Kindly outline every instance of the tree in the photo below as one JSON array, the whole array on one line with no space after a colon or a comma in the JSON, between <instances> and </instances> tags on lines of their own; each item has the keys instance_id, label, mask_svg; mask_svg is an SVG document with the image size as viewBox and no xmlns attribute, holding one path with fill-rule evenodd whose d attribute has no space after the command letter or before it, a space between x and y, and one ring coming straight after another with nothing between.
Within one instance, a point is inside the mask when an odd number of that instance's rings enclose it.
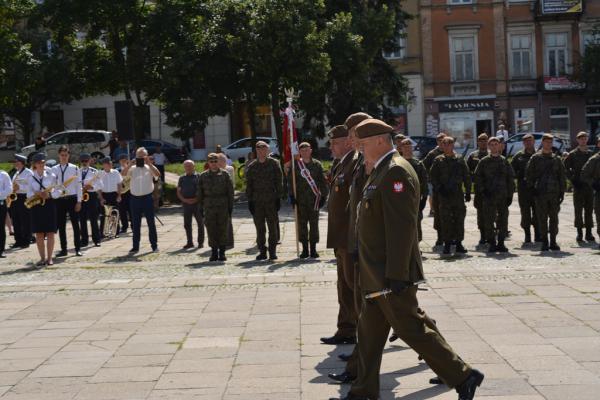
<instances>
[{"instance_id":1,"label":"tree","mask_svg":"<svg viewBox=\"0 0 600 400\"><path fill-rule=\"evenodd\" d=\"M591 36L592 40L584 43L585 52L575 69L578 73L575 74L575 80L585 83L587 91L593 96L597 97L600 96L600 24L594 26Z\"/></svg>"}]
</instances>

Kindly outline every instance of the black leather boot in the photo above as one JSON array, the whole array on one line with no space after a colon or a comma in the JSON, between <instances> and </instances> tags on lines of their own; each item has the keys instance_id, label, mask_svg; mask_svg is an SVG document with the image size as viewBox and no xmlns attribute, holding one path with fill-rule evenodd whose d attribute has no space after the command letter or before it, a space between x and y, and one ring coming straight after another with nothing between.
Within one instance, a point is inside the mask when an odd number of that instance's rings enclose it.
<instances>
[{"instance_id":1,"label":"black leather boot","mask_svg":"<svg viewBox=\"0 0 600 400\"><path fill-rule=\"evenodd\" d=\"M509 251L504 242L504 238L499 238L498 241L497 248L496 248L498 252L503 253L505 253Z\"/></svg>"},{"instance_id":2,"label":"black leather boot","mask_svg":"<svg viewBox=\"0 0 600 400\"><path fill-rule=\"evenodd\" d=\"M489 242L489 246L487 252L490 253L494 253L499 250L497 248L495 239L494 239L490 241Z\"/></svg>"},{"instance_id":3,"label":"black leather boot","mask_svg":"<svg viewBox=\"0 0 600 400\"><path fill-rule=\"evenodd\" d=\"M209 259L209 261L217 261L218 259L218 248L214 247L212 247L211 250L211 255Z\"/></svg>"},{"instance_id":4,"label":"black leather boot","mask_svg":"<svg viewBox=\"0 0 600 400\"><path fill-rule=\"evenodd\" d=\"M267 258L267 249L264 247L260 248L259 249L259 254L257 255L256 260L266 260Z\"/></svg>"},{"instance_id":5,"label":"black leather boot","mask_svg":"<svg viewBox=\"0 0 600 400\"><path fill-rule=\"evenodd\" d=\"M299 257L302 259L308 258L309 256L308 247L308 243L306 242L302 242L302 251Z\"/></svg>"},{"instance_id":6,"label":"black leather boot","mask_svg":"<svg viewBox=\"0 0 600 400\"><path fill-rule=\"evenodd\" d=\"M549 249L553 251L560 251L560 247L558 245L556 241L556 236L552 235L550 241Z\"/></svg>"},{"instance_id":7,"label":"black leather boot","mask_svg":"<svg viewBox=\"0 0 600 400\"><path fill-rule=\"evenodd\" d=\"M577 232L576 241L580 242L583 241L583 229L581 228L577 228Z\"/></svg>"},{"instance_id":8,"label":"black leather boot","mask_svg":"<svg viewBox=\"0 0 600 400\"><path fill-rule=\"evenodd\" d=\"M586 233L585 237L586 241L595 241L595 238L592 233L592 228L586 228Z\"/></svg>"},{"instance_id":9,"label":"black leather boot","mask_svg":"<svg viewBox=\"0 0 600 400\"><path fill-rule=\"evenodd\" d=\"M482 232L480 232L480 236L479 245L483 245L487 242L486 241L484 237L484 233Z\"/></svg>"},{"instance_id":10,"label":"black leather boot","mask_svg":"<svg viewBox=\"0 0 600 400\"><path fill-rule=\"evenodd\" d=\"M278 258L276 252L276 245L271 245L273 246L269 246L269 260L277 260Z\"/></svg>"},{"instance_id":11,"label":"black leather boot","mask_svg":"<svg viewBox=\"0 0 600 400\"><path fill-rule=\"evenodd\" d=\"M225 253L226 247L220 247L219 249L218 256L218 260L221 261L226 261L227 259L225 255Z\"/></svg>"},{"instance_id":12,"label":"black leather boot","mask_svg":"<svg viewBox=\"0 0 600 400\"><path fill-rule=\"evenodd\" d=\"M542 238L541 243L542 241L541 251L548 251L549 249L548 240L544 238Z\"/></svg>"},{"instance_id":13,"label":"black leather boot","mask_svg":"<svg viewBox=\"0 0 600 400\"><path fill-rule=\"evenodd\" d=\"M456 247L455 251L458 253L460 253L464 254L468 252L466 248L464 248L461 241L459 241L456 243Z\"/></svg>"},{"instance_id":14,"label":"black leather boot","mask_svg":"<svg viewBox=\"0 0 600 400\"><path fill-rule=\"evenodd\" d=\"M525 234L524 244L530 244L531 242L531 234L529 228L524 230Z\"/></svg>"},{"instance_id":15,"label":"black leather boot","mask_svg":"<svg viewBox=\"0 0 600 400\"><path fill-rule=\"evenodd\" d=\"M448 255L450 254L451 242L445 242L442 254L444 255Z\"/></svg>"},{"instance_id":16,"label":"black leather boot","mask_svg":"<svg viewBox=\"0 0 600 400\"><path fill-rule=\"evenodd\" d=\"M316 249L316 243L311 243L310 246L310 257L313 258L319 258L319 255Z\"/></svg>"}]
</instances>

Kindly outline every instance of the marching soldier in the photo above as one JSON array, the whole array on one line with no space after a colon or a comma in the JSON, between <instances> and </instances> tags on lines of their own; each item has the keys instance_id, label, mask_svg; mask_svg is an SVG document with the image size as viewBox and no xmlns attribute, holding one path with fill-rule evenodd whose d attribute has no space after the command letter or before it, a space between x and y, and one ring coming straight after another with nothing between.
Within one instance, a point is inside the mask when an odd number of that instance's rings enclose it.
<instances>
[{"instance_id":1,"label":"marching soldier","mask_svg":"<svg viewBox=\"0 0 600 400\"><path fill-rule=\"evenodd\" d=\"M397 154L390 139L392 127L378 120L368 119L357 126L357 135L360 139L367 164L373 167L363 190L358 213L358 235L360 278L362 292L367 298L362 304L358 328L359 366L357 376L345 400L379 399L379 373L384 346L391 326L405 343L417 352L448 386L456 389L460 399L472 399L478 386L483 382L484 375L468 365L455 353L436 328L434 323L419 306L417 296L417 286L424 278L417 236L418 212L420 198L418 177L408 162Z\"/></svg>"},{"instance_id":2,"label":"marching soldier","mask_svg":"<svg viewBox=\"0 0 600 400\"><path fill-rule=\"evenodd\" d=\"M526 178L528 185L532 188L535 198L535 204L538 221L538 227L541 237L542 245L541 250L546 251L550 250L557 251L561 251L555 239L558 232L558 228L560 205L564 199L564 195L566 184L565 168L560 157L553 153L552 146L554 137L550 134L544 134L542 140L542 149L531 157L526 169ZM548 234L550 234L550 245L548 241Z\"/></svg>"},{"instance_id":3,"label":"marching soldier","mask_svg":"<svg viewBox=\"0 0 600 400\"><path fill-rule=\"evenodd\" d=\"M13 191L16 193L17 197L11 204L10 213L13 225L15 243L10 247L15 248L28 248L31 241L31 223L30 210L25 207L25 201L27 197L28 189L28 184L32 175L32 171L26 167L27 157L16 153L14 163L15 169L15 173L12 178Z\"/></svg>"},{"instance_id":4,"label":"marching soldier","mask_svg":"<svg viewBox=\"0 0 600 400\"><path fill-rule=\"evenodd\" d=\"M80 156L79 180L81 183L83 191L82 198L82 205L80 215L81 246L88 246L89 242L87 223L89 221L91 226L92 238L95 247L100 247L99 212L99 198L98 193L102 188L102 182L100 178L98 170L90 166L91 155L83 152Z\"/></svg>"},{"instance_id":5,"label":"marching soldier","mask_svg":"<svg viewBox=\"0 0 600 400\"><path fill-rule=\"evenodd\" d=\"M211 251L210 261L227 261L225 253L228 242L228 232L230 225L230 220L233 209L233 202L234 198L231 180L227 172L218 167L218 155L215 153L210 153L207 158L209 169L201 174L199 178L198 189L198 201L202 208L204 213L204 221L207 231L209 244Z\"/></svg>"},{"instance_id":6,"label":"marching soldier","mask_svg":"<svg viewBox=\"0 0 600 400\"><path fill-rule=\"evenodd\" d=\"M472 181L474 178L475 171L479 162L488 155L488 136L485 132L479 135L477 140L478 150L472 152L467 158L467 162L471 175ZM481 201L481 197L475 191L474 202L474 206L477 212L477 226L480 232L480 239L479 244L481 245L485 244L484 223L484 218Z\"/></svg>"},{"instance_id":7,"label":"marching soldier","mask_svg":"<svg viewBox=\"0 0 600 400\"><path fill-rule=\"evenodd\" d=\"M579 242L583 241L583 227L585 226L586 230L585 241L595 241L592 231L593 225L593 213L594 193L591 186L581 179L581 172L583 167L593 154L587 147L588 135L586 132L579 132L576 137L578 146L569 153L564 161L566 174L573 186L573 199L575 214L575 219L574 224L577 229L577 235L576 240Z\"/></svg>"},{"instance_id":8,"label":"marching soldier","mask_svg":"<svg viewBox=\"0 0 600 400\"><path fill-rule=\"evenodd\" d=\"M127 232L129 225L129 221L131 220L130 213L130 192L126 186L126 182L130 182L130 178L126 174L126 168L128 167L129 159L128 155L123 153L118 156L119 167L117 169L121 175L123 180L122 181L123 189L121 193L121 200L119 204L120 229L119 233L123 234ZM128 190L125 192L123 191Z\"/></svg>"},{"instance_id":9,"label":"marching soldier","mask_svg":"<svg viewBox=\"0 0 600 400\"><path fill-rule=\"evenodd\" d=\"M408 161L415 171L419 179L420 193L421 196L419 204L418 236L420 242L422 239L422 227L421 227L423 216L423 210L426 205L428 194L428 177L427 170L421 162L413 157L413 147L411 141L407 139L404 139L401 144L401 149L400 154Z\"/></svg>"},{"instance_id":10,"label":"marching soldier","mask_svg":"<svg viewBox=\"0 0 600 400\"><path fill-rule=\"evenodd\" d=\"M105 206L109 206L118 209L121 198L122 183L123 179L119 171L112 168L112 162L109 156L101 160L103 169L100 173L101 177L102 189L101 194L99 191L100 201L102 208L100 230L103 235L104 232L105 220L107 216ZM119 222L117 222L117 228L115 237L119 237Z\"/></svg>"},{"instance_id":11,"label":"marching soldier","mask_svg":"<svg viewBox=\"0 0 600 400\"><path fill-rule=\"evenodd\" d=\"M179 177L177 188L177 195L182 204L183 209L184 225L187 241L183 249L194 248L192 225L192 219L196 219L197 229L197 236L198 248L202 248L204 243L204 226L203 222L202 209L197 197L199 186L199 175L195 170L195 163L191 160L187 160L183 163L185 174Z\"/></svg>"},{"instance_id":12,"label":"marching soldier","mask_svg":"<svg viewBox=\"0 0 600 400\"><path fill-rule=\"evenodd\" d=\"M537 227L537 216L535 210L534 197L533 188L528 185L526 181L526 168L530 159L535 152L535 142L534 137L530 134L523 136L523 149L516 154L510 162L517 180L517 185L518 199L521 216L521 226L524 231L525 235L524 243L527 244L531 243L531 234L530 227L533 226L534 230L534 240L539 241L540 239Z\"/></svg>"},{"instance_id":13,"label":"marching soldier","mask_svg":"<svg viewBox=\"0 0 600 400\"><path fill-rule=\"evenodd\" d=\"M456 253L468 253L461 243L464 238L464 224L466 213L465 202L471 201L471 176L466 162L454 153L454 138L445 136L442 141L442 149L444 153L435 159L431 168L430 177L434 191L438 197L440 213L441 236L444 243L443 255L450 254L451 244L456 244Z\"/></svg>"},{"instance_id":14,"label":"marching soldier","mask_svg":"<svg viewBox=\"0 0 600 400\"><path fill-rule=\"evenodd\" d=\"M55 255L58 257L64 257L68 255L67 248L66 223L67 214L71 223L76 256L82 256L81 247L80 218L80 213L82 206L82 188L79 176L79 168L75 165L69 162L70 152L69 148L63 145L58 149L59 163L52 168L52 172L57 178L59 184L64 186L65 196L61 196L56 200L57 220L61 250Z\"/></svg>"},{"instance_id":15,"label":"marching soldier","mask_svg":"<svg viewBox=\"0 0 600 400\"><path fill-rule=\"evenodd\" d=\"M584 166L581 172L581 179L589 185L591 186L594 191L594 207L596 219L597 232L600 238L600 152L598 152L592 156ZM597 147L600 147L600 135L597 140ZM600 250L600 245L598 247Z\"/></svg>"},{"instance_id":16,"label":"marching soldier","mask_svg":"<svg viewBox=\"0 0 600 400\"><path fill-rule=\"evenodd\" d=\"M504 243L508 230L509 207L512 202L514 191L514 173L509 163L501 154L500 140L496 137L491 137L489 143L490 154L479 161L475 171L475 197L479 197L481 210L477 210L483 215L484 239L489 245L488 252L509 252ZM495 222L497 226L497 242L496 237Z\"/></svg>"},{"instance_id":17,"label":"marching soldier","mask_svg":"<svg viewBox=\"0 0 600 400\"><path fill-rule=\"evenodd\" d=\"M431 200L430 205L433 212L434 222L434 228L437 232L437 239L435 245L438 246L442 245L443 243L441 236L440 215L439 205L438 198L438 194L434 190L430 190L431 194ZM441 147L442 140L446 137L445 133L441 132L436 136L437 147L431 150L426 156L423 160L423 164L425 167L429 175L430 182L431 184L431 169L435 158L444 153Z\"/></svg>"},{"instance_id":18,"label":"marching soldier","mask_svg":"<svg viewBox=\"0 0 600 400\"><path fill-rule=\"evenodd\" d=\"M326 203L328 193L328 189L322 165L319 161L312 158L312 149L310 143L304 142L299 145L300 158L296 161L296 166L295 170L296 176L296 197L292 193L291 200L292 204L298 208L299 230L299 239L303 248L300 258L305 258L309 257L309 250L308 245L310 242L310 258L319 258L315 245L319 242L319 230L318 226L319 212L320 208Z\"/></svg>"},{"instance_id":19,"label":"marching soldier","mask_svg":"<svg viewBox=\"0 0 600 400\"><path fill-rule=\"evenodd\" d=\"M266 233L268 228L268 244L269 260L277 260L276 250L278 239L278 213L283 192L282 172L278 161L268 156L270 151L268 143L259 140L256 144L257 158L248 165L246 176L246 193L248 200L248 207L253 219L257 234L257 245L259 252L256 260L267 260Z\"/></svg>"}]
</instances>

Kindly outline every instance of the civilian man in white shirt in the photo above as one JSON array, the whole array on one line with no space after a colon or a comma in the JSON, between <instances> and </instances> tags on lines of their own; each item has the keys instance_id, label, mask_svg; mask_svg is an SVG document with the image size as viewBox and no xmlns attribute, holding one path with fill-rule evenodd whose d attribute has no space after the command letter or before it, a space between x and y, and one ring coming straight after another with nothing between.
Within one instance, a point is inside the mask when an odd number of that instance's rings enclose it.
<instances>
[{"instance_id":1,"label":"civilian man in white shirt","mask_svg":"<svg viewBox=\"0 0 600 400\"><path fill-rule=\"evenodd\" d=\"M12 179L13 189L17 195L17 199L12 202L10 210L11 217L13 224L15 242L10 248L28 248L31 241L31 223L30 210L25 207L25 202L29 187L29 183L30 178L33 174L31 170L26 167L27 157L19 154L15 154L14 166L16 171Z\"/></svg>"},{"instance_id":2,"label":"civilian man in white shirt","mask_svg":"<svg viewBox=\"0 0 600 400\"><path fill-rule=\"evenodd\" d=\"M142 213L145 216L149 232L149 238L153 252L158 251L157 234L156 228L152 194L154 189L154 177L160 177L160 172L155 166L151 165L148 159L148 153L145 148L141 147L136 150L136 157L135 161L132 160L122 173L130 178L130 208L132 221L133 239L133 246L129 253L137 253L139 249L141 222Z\"/></svg>"},{"instance_id":3,"label":"civilian man in white shirt","mask_svg":"<svg viewBox=\"0 0 600 400\"><path fill-rule=\"evenodd\" d=\"M122 199L121 198L122 183L123 179L119 171L112 168L112 162L110 157L106 157L101 160L103 169L100 173L103 187L100 197L100 203L102 206L110 206L117 210ZM106 215L104 207L102 207L101 212L100 231L103 235ZM118 237L119 229L119 223L117 223L117 232L115 237Z\"/></svg>"},{"instance_id":4,"label":"civilian man in white shirt","mask_svg":"<svg viewBox=\"0 0 600 400\"><path fill-rule=\"evenodd\" d=\"M0 223L0 242L0 258L5 258L4 253L6 242L6 235L5 226L4 222L6 218L7 210L6 200L8 196L12 193L13 188L11 179L9 175L4 171L0 171Z\"/></svg>"}]
</instances>

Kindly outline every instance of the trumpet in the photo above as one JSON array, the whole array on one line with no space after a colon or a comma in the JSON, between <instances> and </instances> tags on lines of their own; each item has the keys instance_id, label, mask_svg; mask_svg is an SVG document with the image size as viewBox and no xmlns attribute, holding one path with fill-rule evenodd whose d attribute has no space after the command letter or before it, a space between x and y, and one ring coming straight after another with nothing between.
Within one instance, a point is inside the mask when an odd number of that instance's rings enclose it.
<instances>
[{"instance_id":1,"label":"trumpet","mask_svg":"<svg viewBox=\"0 0 600 400\"><path fill-rule=\"evenodd\" d=\"M35 194L35 195L27 199L26 199L24 204L27 209L30 209L38 205L44 206L46 201L46 199L44 199L37 194ZM52 185L47 188L42 191L42 192L47 193L49 193L61 185Z\"/></svg>"},{"instance_id":2,"label":"trumpet","mask_svg":"<svg viewBox=\"0 0 600 400\"><path fill-rule=\"evenodd\" d=\"M112 238L116 237L119 219L119 211L115 207L111 206L104 205L104 228L103 233L105 237Z\"/></svg>"},{"instance_id":3,"label":"trumpet","mask_svg":"<svg viewBox=\"0 0 600 400\"><path fill-rule=\"evenodd\" d=\"M89 201L90 196L88 192L85 190L84 189L82 197L82 201L85 202ZM95 176L86 184L83 186L88 185L92 185L99 176L100 175L98 171Z\"/></svg>"}]
</instances>

